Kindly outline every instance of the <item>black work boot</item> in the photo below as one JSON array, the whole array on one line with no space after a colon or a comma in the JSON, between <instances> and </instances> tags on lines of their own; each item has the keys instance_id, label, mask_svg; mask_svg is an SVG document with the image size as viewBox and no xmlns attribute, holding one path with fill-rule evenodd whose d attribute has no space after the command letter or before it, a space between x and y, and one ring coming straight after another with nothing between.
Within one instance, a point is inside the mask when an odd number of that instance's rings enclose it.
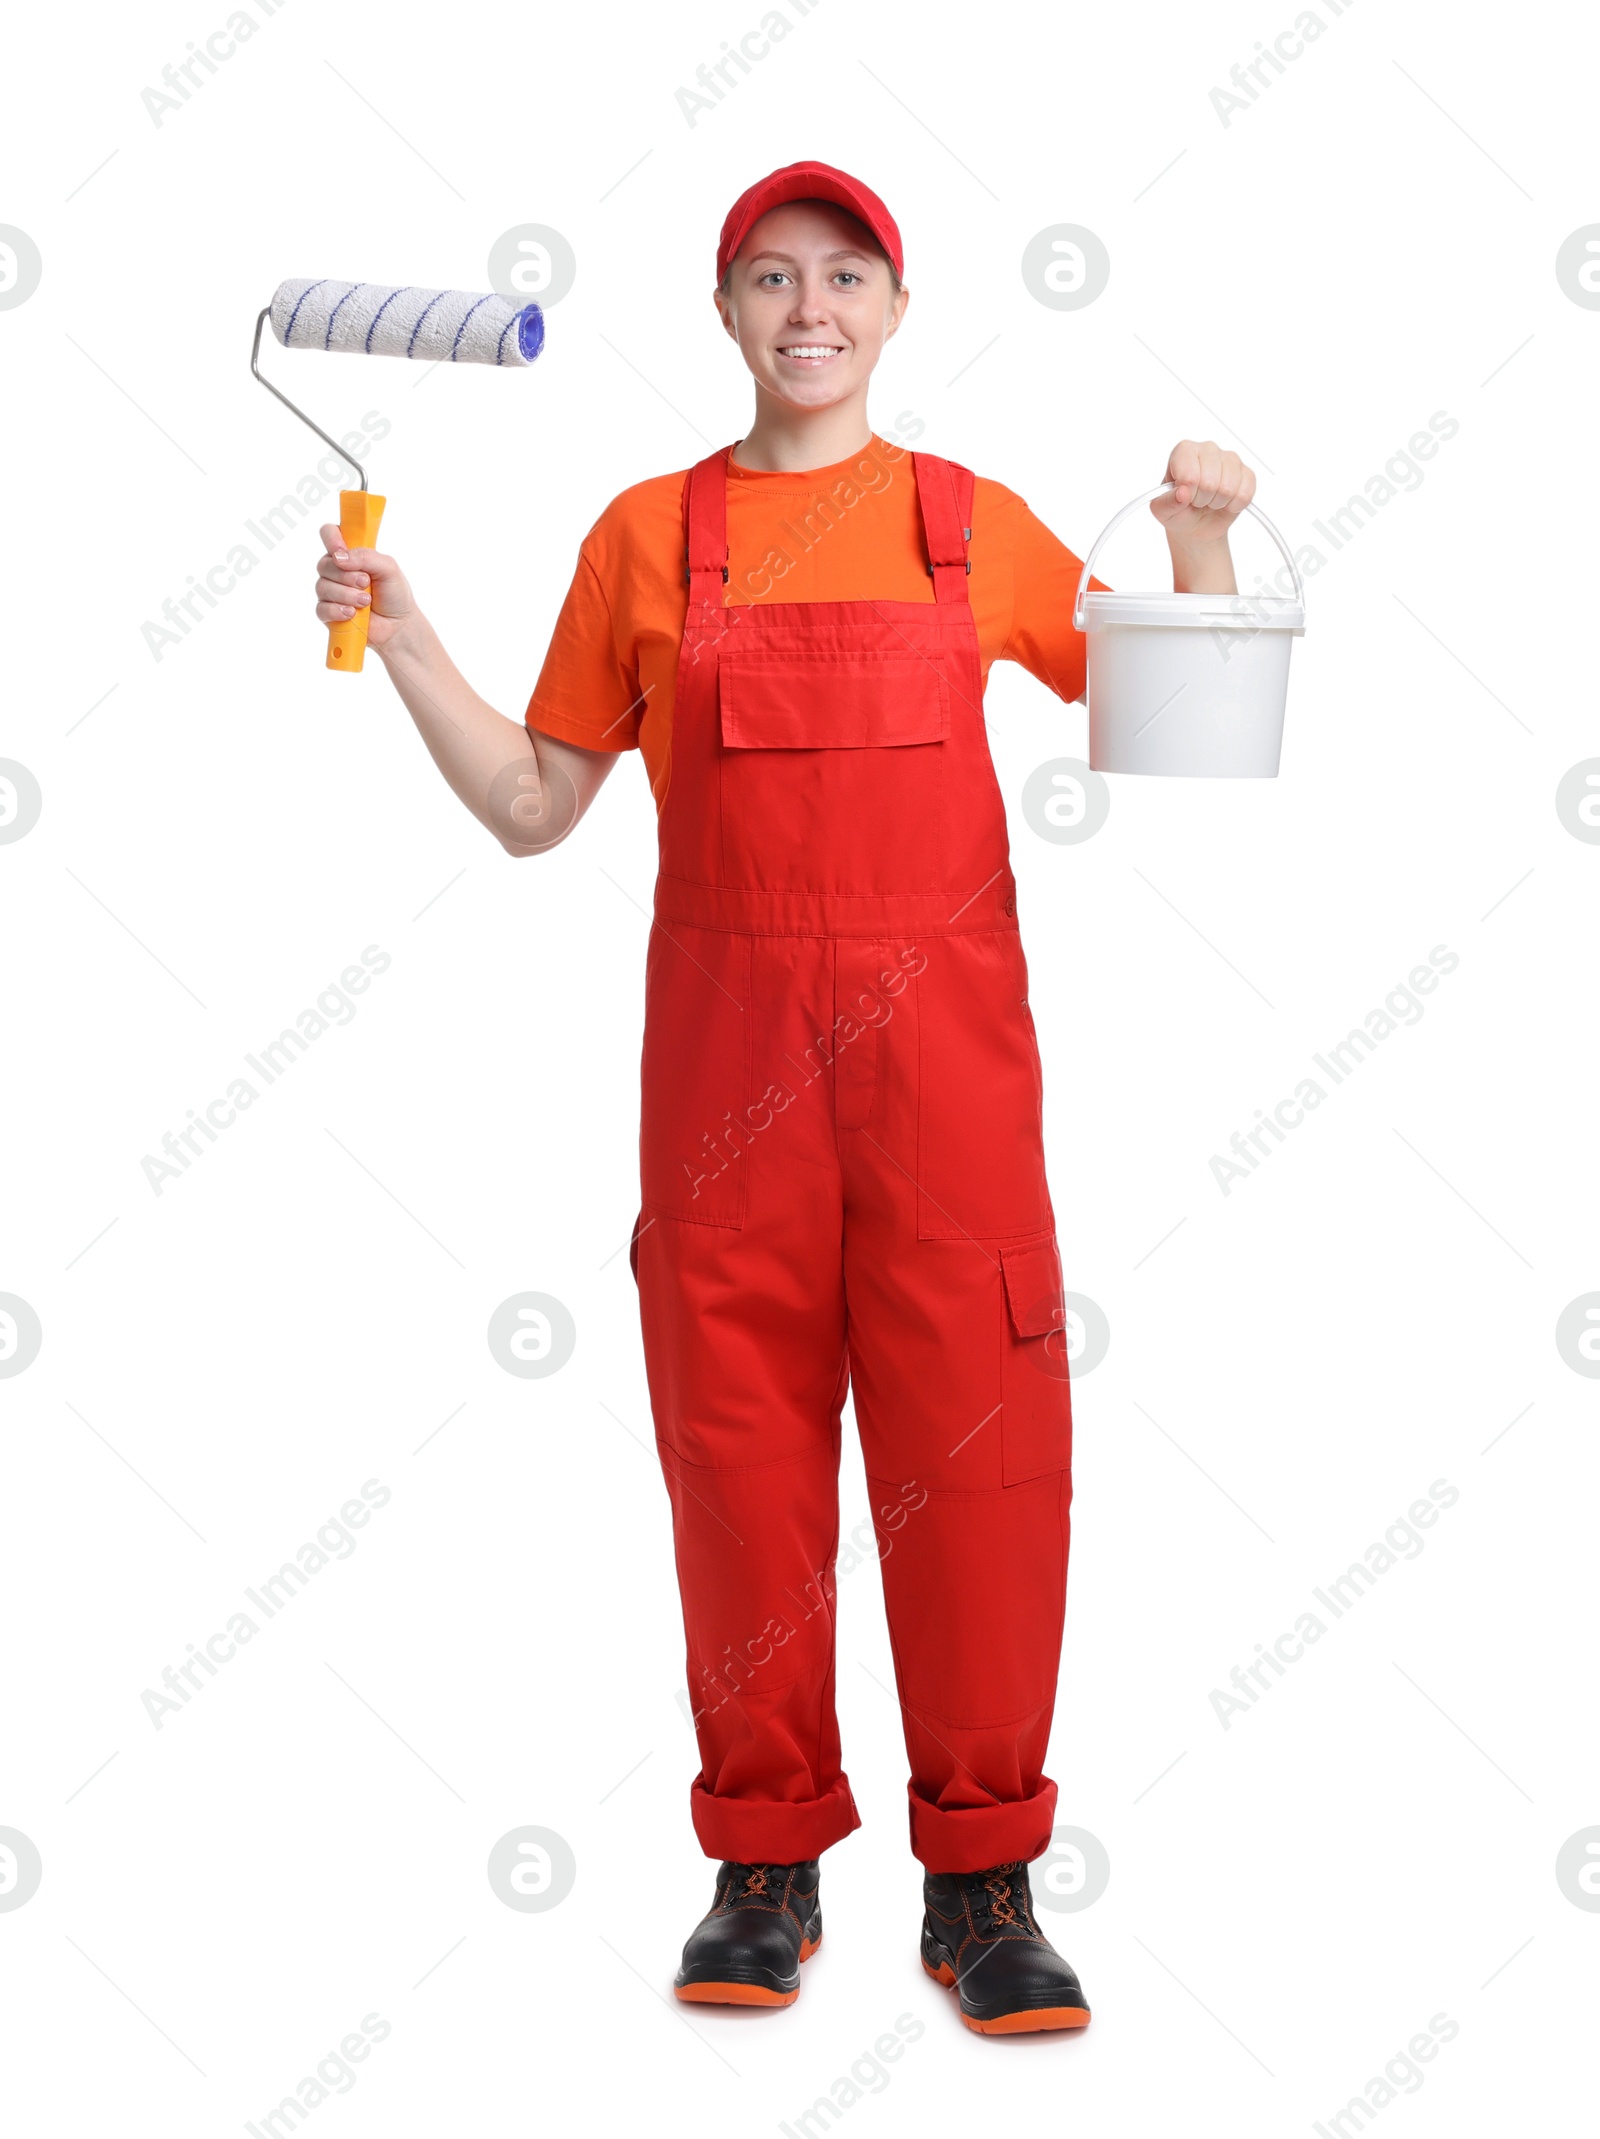
<instances>
[{"instance_id":1,"label":"black work boot","mask_svg":"<svg viewBox=\"0 0 1600 2139\"><path fill-rule=\"evenodd\" d=\"M679 2000L765 2006L789 2006L799 1996L800 1964L816 1950L822 1937L817 1859L791 1864L720 1863L715 1903L688 1939L674 1986Z\"/></svg>"},{"instance_id":2,"label":"black work boot","mask_svg":"<svg viewBox=\"0 0 1600 2139\"><path fill-rule=\"evenodd\" d=\"M1043 1936L1034 1917L1026 1863L1017 1861L974 1873L926 1873L924 1881L925 1916L921 1944L923 1965L942 1985L958 1985L962 2020L968 2028L988 2035L1086 2026L1091 2015L1075 1972Z\"/></svg>"}]
</instances>

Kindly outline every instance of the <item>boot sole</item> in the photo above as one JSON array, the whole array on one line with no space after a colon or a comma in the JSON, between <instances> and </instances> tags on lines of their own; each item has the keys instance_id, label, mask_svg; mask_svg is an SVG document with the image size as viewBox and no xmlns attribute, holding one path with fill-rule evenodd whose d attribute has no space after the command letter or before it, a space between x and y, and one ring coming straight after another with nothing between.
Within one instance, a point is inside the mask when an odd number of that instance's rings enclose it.
<instances>
[{"instance_id":1,"label":"boot sole","mask_svg":"<svg viewBox=\"0 0 1600 2139\"><path fill-rule=\"evenodd\" d=\"M1027 2008L988 2019L969 2014L963 2009L960 2016L964 2025L973 2031L985 2035L1006 2035L1014 2033L1054 2030L1080 2029L1090 2024L1090 2010L1082 2007L1060 2006L1054 2007ZM946 1962L935 1968L924 1958L921 1965L932 1978L946 1988L956 1987L957 1979L955 1969Z\"/></svg>"},{"instance_id":2,"label":"boot sole","mask_svg":"<svg viewBox=\"0 0 1600 2139\"><path fill-rule=\"evenodd\" d=\"M697 1981L675 1986L675 1995L681 2001L764 2007L785 2007L793 2004L799 1996L799 1985L789 1990L778 1990L761 1983L733 1981ZM804 1940L798 1957L802 1963L811 1957L821 1945L820 1933L816 1941Z\"/></svg>"}]
</instances>

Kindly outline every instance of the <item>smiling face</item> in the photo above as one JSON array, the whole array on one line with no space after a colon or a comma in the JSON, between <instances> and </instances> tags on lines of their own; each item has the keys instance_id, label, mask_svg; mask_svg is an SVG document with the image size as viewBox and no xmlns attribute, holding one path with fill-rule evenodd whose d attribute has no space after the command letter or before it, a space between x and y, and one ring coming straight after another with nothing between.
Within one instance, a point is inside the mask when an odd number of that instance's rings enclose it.
<instances>
[{"instance_id":1,"label":"smiling face","mask_svg":"<svg viewBox=\"0 0 1600 2139\"><path fill-rule=\"evenodd\" d=\"M715 298L719 312L760 389L795 409L831 408L864 391L884 345L900 324L910 293L896 286L891 266L865 226L847 212L822 202L802 201L772 209L753 225Z\"/></svg>"}]
</instances>

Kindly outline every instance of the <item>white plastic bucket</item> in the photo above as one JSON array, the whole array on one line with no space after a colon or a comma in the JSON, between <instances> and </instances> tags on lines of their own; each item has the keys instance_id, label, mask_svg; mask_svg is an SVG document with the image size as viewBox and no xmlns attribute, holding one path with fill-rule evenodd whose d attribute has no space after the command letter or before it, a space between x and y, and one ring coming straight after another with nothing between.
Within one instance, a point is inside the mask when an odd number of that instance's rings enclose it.
<instances>
[{"instance_id":1,"label":"white plastic bucket","mask_svg":"<svg viewBox=\"0 0 1600 2139\"><path fill-rule=\"evenodd\" d=\"M1102 531L1084 563L1074 610L1074 627L1086 633L1091 768L1104 772L1197 777L1270 778L1278 775L1292 638L1304 633L1304 588L1294 557L1278 531L1253 504L1244 508L1264 525L1290 567L1294 596L1105 592L1087 589L1094 561L1109 537L1128 515L1174 488L1170 482L1131 500Z\"/></svg>"}]
</instances>

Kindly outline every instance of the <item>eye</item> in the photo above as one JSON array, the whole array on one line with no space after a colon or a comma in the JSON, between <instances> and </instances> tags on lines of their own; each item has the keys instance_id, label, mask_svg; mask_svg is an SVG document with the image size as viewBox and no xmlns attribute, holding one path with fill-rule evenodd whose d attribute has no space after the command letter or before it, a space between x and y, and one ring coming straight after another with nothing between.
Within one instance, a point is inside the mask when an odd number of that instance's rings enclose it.
<instances>
[{"instance_id":1,"label":"eye","mask_svg":"<svg viewBox=\"0 0 1600 2139\"><path fill-rule=\"evenodd\" d=\"M853 286L861 284L864 279L854 271L839 271L834 280Z\"/></svg>"},{"instance_id":2,"label":"eye","mask_svg":"<svg viewBox=\"0 0 1600 2139\"><path fill-rule=\"evenodd\" d=\"M787 279L783 270L769 270L758 278L758 286L773 286Z\"/></svg>"}]
</instances>

